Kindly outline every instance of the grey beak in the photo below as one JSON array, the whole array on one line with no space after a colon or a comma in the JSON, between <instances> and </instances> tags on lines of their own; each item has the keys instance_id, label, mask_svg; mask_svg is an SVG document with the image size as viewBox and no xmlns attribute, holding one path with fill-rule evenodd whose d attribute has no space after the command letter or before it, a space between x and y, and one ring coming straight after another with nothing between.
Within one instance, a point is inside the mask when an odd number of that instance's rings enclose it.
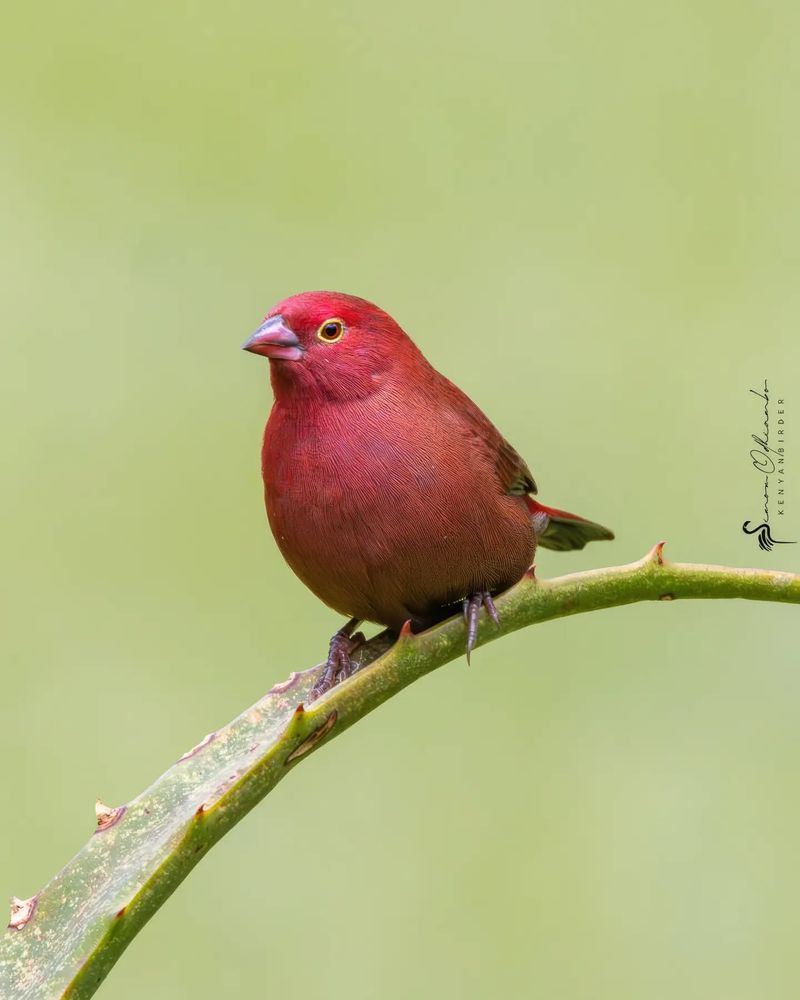
<instances>
[{"instance_id":1,"label":"grey beak","mask_svg":"<svg viewBox=\"0 0 800 1000\"><path fill-rule=\"evenodd\" d=\"M267 357L272 360L298 361L303 357L304 351L298 337L285 322L282 316L278 315L268 319L248 339L242 346L244 350Z\"/></svg>"}]
</instances>

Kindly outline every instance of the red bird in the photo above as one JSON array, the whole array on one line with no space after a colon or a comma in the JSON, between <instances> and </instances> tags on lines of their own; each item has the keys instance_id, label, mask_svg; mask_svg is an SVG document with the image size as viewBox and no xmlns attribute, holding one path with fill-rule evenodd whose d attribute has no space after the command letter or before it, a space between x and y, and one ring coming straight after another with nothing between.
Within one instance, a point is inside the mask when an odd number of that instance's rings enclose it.
<instances>
[{"instance_id":1,"label":"red bird","mask_svg":"<svg viewBox=\"0 0 800 1000\"><path fill-rule=\"evenodd\" d=\"M417 631L453 613L461 604L467 624L467 657L474 645L480 608L499 621L492 597L515 583L532 563L536 544L556 550L581 549L588 541L614 538L611 530L570 513L543 506L531 497L538 490L526 463L467 395L432 367L412 341L389 315L368 301L342 293L318 291L294 295L273 307L243 349L269 357L274 400L263 438L262 467L268 520L279 548L293 571L327 605L351 619L331 639L326 669L315 690L317 696L351 673L350 655L364 637L353 633L362 620L380 623L397 633L408 619Z\"/></svg>"}]
</instances>

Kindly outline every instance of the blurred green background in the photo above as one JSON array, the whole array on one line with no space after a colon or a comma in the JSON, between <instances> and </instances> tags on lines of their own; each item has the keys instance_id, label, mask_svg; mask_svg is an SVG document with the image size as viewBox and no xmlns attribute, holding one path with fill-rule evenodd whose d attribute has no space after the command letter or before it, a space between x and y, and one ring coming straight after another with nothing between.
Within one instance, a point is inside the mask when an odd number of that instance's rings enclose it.
<instances>
[{"instance_id":1,"label":"blurred green background","mask_svg":"<svg viewBox=\"0 0 800 1000\"><path fill-rule=\"evenodd\" d=\"M800 459L798 12L797 4L457 3L131 4L19 4L6 13L0 79L4 297L0 397L2 467L0 895L30 896L79 848L92 828L94 798L116 804L134 796L182 752L289 673L319 660L339 620L297 582L279 558L262 514L258 440L270 400L266 365L237 349L273 302L303 288L339 288L371 298L394 314L433 361L481 404L531 464L544 498L615 527L618 541L568 555L540 553L542 576L634 559L663 537L671 558L800 569L800 545L762 554L739 526L758 515L759 483L747 456L760 409L747 390L765 377L786 400L790 466ZM109 1000L301 995L316 998L543 996L568 1000L798 996L800 620L794 608L770 605L701 602L620 609L527 629L418 683L304 765L207 858L126 954L101 991ZM787 489L785 538L800 538L800 476L792 469Z\"/></svg>"}]
</instances>

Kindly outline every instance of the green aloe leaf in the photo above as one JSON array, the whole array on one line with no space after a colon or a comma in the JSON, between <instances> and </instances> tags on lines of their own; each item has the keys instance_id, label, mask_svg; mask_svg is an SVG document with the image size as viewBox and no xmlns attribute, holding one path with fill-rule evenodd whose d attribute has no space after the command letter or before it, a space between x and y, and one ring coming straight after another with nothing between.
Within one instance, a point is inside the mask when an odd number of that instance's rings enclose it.
<instances>
[{"instance_id":1,"label":"green aloe leaf","mask_svg":"<svg viewBox=\"0 0 800 1000\"><path fill-rule=\"evenodd\" d=\"M5 1000L47 1000L90 997L140 929L209 850L301 760L416 679L464 653L464 623L456 617L418 636L406 629L393 645L381 636L361 648L359 672L304 710L319 668L293 674L229 724L204 738L136 799L116 809L97 804L97 827L85 847L35 896L28 900L12 899L11 920L0 942L0 999ZM539 582L531 573L497 600L499 627L482 616L478 633L478 645L528 625L577 613L649 600L670 602L685 598L735 598L800 603L800 576L789 573L670 563L664 560L660 543L643 559L629 565L585 572Z\"/></svg>"}]
</instances>

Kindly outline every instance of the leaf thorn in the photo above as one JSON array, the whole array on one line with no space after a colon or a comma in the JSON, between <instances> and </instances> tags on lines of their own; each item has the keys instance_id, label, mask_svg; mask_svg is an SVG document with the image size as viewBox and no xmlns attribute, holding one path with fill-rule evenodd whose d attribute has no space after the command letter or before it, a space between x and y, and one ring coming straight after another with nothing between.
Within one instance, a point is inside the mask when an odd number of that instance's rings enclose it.
<instances>
[{"instance_id":1,"label":"leaf thorn","mask_svg":"<svg viewBox=\"0 0 800 1000\"><path fill-rule=\"evenodd\" d=\"M285 763L287 764L303 756L314 748L330 731L336 723L338 716L337 710L333 710L327 717L320 727L316 729L300 744L287 756Z\"/></svg>"}]
</instances>

